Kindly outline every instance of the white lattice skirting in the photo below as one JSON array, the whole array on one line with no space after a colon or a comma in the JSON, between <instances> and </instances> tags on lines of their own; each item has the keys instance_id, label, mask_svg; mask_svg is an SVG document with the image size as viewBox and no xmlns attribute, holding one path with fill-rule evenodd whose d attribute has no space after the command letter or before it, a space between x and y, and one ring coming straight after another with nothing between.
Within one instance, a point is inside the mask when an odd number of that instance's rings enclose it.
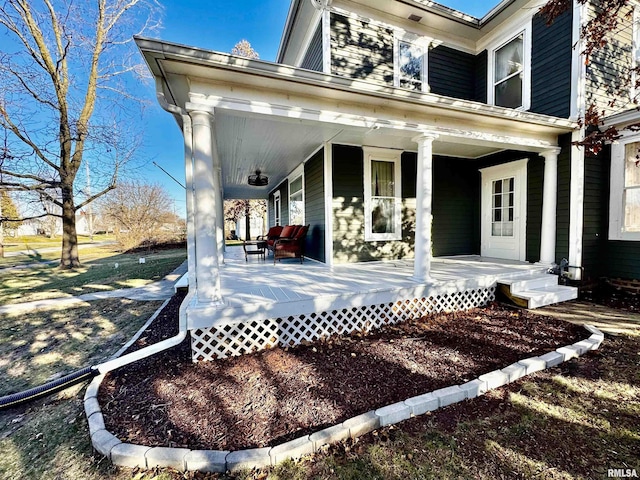
<instances>
[{"instance_id":1,"label":"white lattice skirting","mask_svg":"<svg viewBox=\"0 0 640 480\"><path fill-rule=\"evenodd\" d=\"M200 329L191 330L192 361L196 362L241 355L277 346L285 347L298 345L306 341L316 341L324 337L346 334L356 331L367 332L385 325L393 324L413 318L418 318L431 313L465 310L484 305L495 299L495 286L487 288L475 289L423 298L412 299L382 304L353 307L330 311L298 315L261 321L241 322Z\"/></svg>"}]
</instances>

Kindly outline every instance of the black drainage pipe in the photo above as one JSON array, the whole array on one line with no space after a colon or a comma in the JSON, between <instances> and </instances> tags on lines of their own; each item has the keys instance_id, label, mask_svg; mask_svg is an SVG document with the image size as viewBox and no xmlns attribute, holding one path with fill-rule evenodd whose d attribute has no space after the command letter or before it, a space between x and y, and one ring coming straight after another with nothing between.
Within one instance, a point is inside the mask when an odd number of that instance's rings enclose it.
<instances>
[{"instance_id":1,"label":"black drainage pipe","mask_svg":"<svg viewBox=\"0 0 640 480\"><path fill-rule=\"evenodd\" d=\"M71 386L92 378L99 374L97 367L87 367L45 384L31 389L1 397L0 400L0 410L10 408L65 389Z\"/></svg>"}]
</instances>

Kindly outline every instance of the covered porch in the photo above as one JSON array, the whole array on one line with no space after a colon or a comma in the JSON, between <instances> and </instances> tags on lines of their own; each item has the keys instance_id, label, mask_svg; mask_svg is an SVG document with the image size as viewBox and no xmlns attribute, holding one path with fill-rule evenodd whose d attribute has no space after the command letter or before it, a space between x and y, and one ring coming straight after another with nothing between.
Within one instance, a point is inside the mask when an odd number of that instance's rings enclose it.
<instances>
[{"instance_id":1,"label":"covered porch","mask_svg":"<svg viewBox=\"0 0 640 480\"><path fill-rule=\"evenodd\" d=\"M175 117L185 136L190 300L182 312L192 336L193 360L240 354L279 344L291 345L329 335L368 329L430 312L471 308L493 299L498 279L541 272L556 260L558 168L559 155L568 158L570 145L561 150L558 139L576 126L569 120L388 86L373 86L367 82L146 39L136 39L156 79L157 96L161 105ZM270 198L270 225L310 224L317 247L314 258L323 262L302 265L246 265L224 249L223 199L228 198ZM476 254L462 259L434 257L434 248L477 237L445 254ZM373 205L385 205L386 228L378 229ZM246 180L258 170L270 179L257 187ZM304 213L297 217L283 206L295 202L304 205ZM513 262L482 258L478 255L517 259ZM530 203L526 194L530 184L536 187ZM389 187L378 191L378 178ZM459 221L445 223L456 215Z\"/></svg>"},{"instance_id":2,"label":"covered porch","mask_svg":"<svg viewBox=\"0 0 640 480\"><path fill-rule=\"evenodd\" d=\"M425 282L413 278L413 259L336 265L332 267L308 259L302 264L295 260L274 263L254 258L246 261L241 247L227 247L224 265L220 270L222 302L216 306L193 303L188 315L194 361L237 355L275 346L291 346L330 335L368 330L420 315L437 312L473 308L494 300L498 282L535 277L545 273L543 265L475 256L435 257L431 263L431 281Z\"/></svg>"}]
</instances>

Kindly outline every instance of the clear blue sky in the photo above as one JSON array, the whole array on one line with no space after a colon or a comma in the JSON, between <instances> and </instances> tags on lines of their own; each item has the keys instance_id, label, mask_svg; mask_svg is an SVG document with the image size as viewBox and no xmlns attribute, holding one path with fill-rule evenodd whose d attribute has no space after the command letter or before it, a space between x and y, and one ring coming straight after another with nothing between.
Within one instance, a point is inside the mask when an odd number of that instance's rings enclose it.
<instances>
[{"instance_id":1,"label":"clear blue sky","mask_svg":"<svg viewBox=\"0 0 640 480\"><path fill-rule=\"evenodd\" d=\"M163 30L157 35L164 40L228 53L239 40L247 39L263 60L274 61L290 2L289 0L200 0L196 1L160 0L164 7ZM152 85L141 87L140 95L151 100L152 104L148 112L144 148L140 154L149 161L145 168L144 178L165 185L176 202L177 213L185 214L184 190L150 162L155 161L184 184L184 167L182 135L172 117L157 105ZM500 0L441 0L440 3L468 14L480 17L487 13Z\"/></svg>"}]
</instances>

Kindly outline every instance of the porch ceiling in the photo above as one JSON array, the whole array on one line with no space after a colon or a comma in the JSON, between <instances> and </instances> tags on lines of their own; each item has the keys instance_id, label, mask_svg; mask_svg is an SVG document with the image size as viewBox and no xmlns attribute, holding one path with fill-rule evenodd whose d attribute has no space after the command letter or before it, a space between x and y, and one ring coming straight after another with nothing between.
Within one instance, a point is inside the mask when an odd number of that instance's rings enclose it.
<instances>
[{"instance_id":1,"label":"porch ceiling","mask_svg":"<svg viewBox=\"0 0 640 480\"><path fill-rule=\"evenodd\" d=\"M269 192L293 171L301 162L307 158L325 142L330 140L335 143L399 149L405 151L416 151L416 143L411 140L417 132L386 129L347 127L329 123L287 119L280 117L256 114L247 114L225 110L215 114L215 128L218 153L221 160L223 186L225 198L266 198ZM445 138L434 142L434 154L464 158L476 158L503 150L505 146L501 144L477 143L452 143ZM269 184L264 187L249 186L246 179L257 170L269 178Z\"/></svg>"}]
</instances>

